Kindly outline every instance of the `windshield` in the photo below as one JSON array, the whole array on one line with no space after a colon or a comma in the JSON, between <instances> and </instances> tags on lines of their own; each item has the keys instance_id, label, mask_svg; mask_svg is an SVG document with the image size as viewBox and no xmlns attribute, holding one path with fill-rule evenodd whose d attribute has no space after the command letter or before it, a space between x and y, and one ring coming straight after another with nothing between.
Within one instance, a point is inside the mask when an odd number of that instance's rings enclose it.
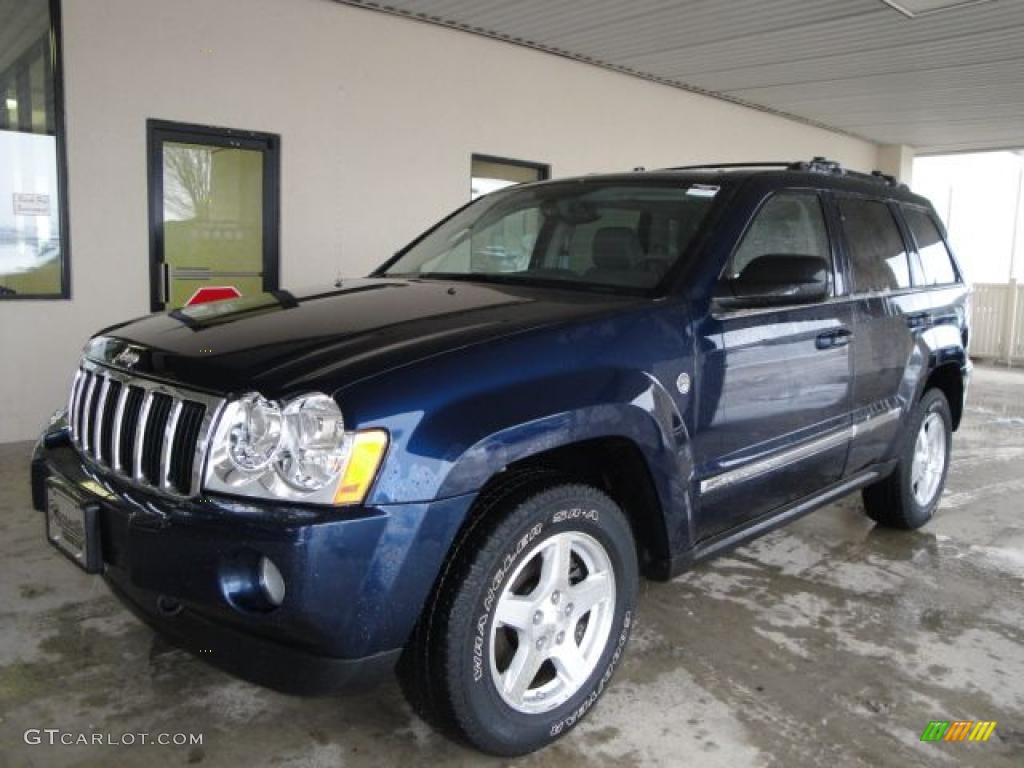
<instances>
[{"instance_id":1,"label":"windshield","mask_svg":"<svg viewBox=\"0 0 1024 768\"><path fill-rule=\"evenodd\" d=\"M563 285L567 287L643 292L654 288L686 251L719 189L715 186L681 181L677 183L645 183L575 181L500 191L481 198L412 246L382 273L387 276L416 277Z\"/></svg>"}]
</instances>

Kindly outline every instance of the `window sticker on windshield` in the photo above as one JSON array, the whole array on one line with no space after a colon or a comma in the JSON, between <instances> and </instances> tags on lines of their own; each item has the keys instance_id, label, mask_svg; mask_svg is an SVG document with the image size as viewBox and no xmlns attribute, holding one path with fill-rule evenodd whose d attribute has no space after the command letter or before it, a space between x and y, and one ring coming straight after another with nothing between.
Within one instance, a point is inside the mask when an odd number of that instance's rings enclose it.
<instances>
[{"instance_id":1,"label":"window sticker on windshield","mask_svg":"<svg viewBox=\"0 0 1024 768\"><path fill-rule=\"evenodd\" d=\"M694 184L688 188L686 194L691 196L706 197L714 197L721 187L714 185Z\"/></svg>"}]
</instances>

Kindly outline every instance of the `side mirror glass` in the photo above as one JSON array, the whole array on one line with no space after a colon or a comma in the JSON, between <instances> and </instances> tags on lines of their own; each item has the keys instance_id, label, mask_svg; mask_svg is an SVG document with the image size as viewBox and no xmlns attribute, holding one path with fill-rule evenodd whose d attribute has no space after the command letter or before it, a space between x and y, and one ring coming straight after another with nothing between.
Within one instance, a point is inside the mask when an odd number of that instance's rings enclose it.
<instances>
[{"instance_id":1,"label":"side mirror glass","mask_svg":"<svg viewBox=\"0 0 1024 768\"><path fill-rule=\"evenodd\" d=\"M781 254L765 254L750 261L739 275L733 278L723 278L719 283L715 298L722 308L747 308L780 306L821 302L828 296L830 265L826 259L816 256Z\"/></svg>"}]
</instances>

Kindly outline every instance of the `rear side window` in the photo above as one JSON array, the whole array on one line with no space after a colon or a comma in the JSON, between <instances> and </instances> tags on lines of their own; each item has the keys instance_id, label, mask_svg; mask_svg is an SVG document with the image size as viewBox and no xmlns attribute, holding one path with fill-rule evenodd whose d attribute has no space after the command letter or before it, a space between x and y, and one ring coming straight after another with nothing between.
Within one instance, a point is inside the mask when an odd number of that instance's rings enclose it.
<instances>
[{"instance_id":1,"label":"rear side window","mask_svg":"<svg viewBox=\"0 0 1024 768\"><path fill-rule=\"evenodd\" d=\"M844 198L838 202L851 259L854 289L859 292L895 290L910 287L911 283L908 256L905 245L892 212L885 202L854 198Z\"/></svg>"},{"instance_id":2,"label":"rear side window","mask_svg":"<svg viewBox=\"0 0 1024 768\"><path fill-rule=\"evenodd\" d=\"M950 254L933 219L925 212L915 208L903 207L904 217L916 243L923 271L924 283L928 285L946 285L956 282L956 274Z\"/></svg>"},{"instance_id":3,"label":"rear side window","mask_svg":"<svg viewBox=\"0 0 1024 768\"><path fill-rule=\"evenodd\" d=\"M781 192L773 196L762 206L733 256L724 276L728 279L735 279L753 260L765 255L791 255L818 256L831 263L831 252L820 200L814 192Z\"/></svg>"}]
</instances>

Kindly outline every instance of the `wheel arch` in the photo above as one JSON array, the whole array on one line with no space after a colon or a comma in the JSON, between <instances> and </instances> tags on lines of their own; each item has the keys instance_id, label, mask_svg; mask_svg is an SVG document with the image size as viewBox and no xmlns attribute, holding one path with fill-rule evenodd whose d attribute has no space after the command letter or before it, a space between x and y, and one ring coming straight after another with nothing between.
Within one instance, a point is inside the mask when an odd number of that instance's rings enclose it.
<instances>
[{"instance_id":1,"label":"wheel arch","mask_svg":"<svg viewBox=\"0 0 1024 768\"><path fill-rule=\"evenodd\" d=\"M656 574L652 564L670 559L671 547L666 518L661 500L646 459L639 446L630 439L618 435L579 441L531 455L509 466L502 474L514 474L535 470L545 470L565 478L567 482L579 482L595 487L607 494L623 511L631 525L638 550L637 555L643 571L648 575Z\"/></svg>"},{"instance_id":2,"label":"wheel arch","mask_svg":"<svg viewBox=\"0 0 1024 768\"><path fill-rule=\"evenodd\" d=\"M647 575L658 579L665 576L664 564L689 546L692 529L691 501L688 488L693 474L690 440L682 419L661 387L650 387L647 408L633 403L605 404L549 416L491 434L463 453L447 474L441 486L440 498L475 491L479 499L492 498L494 489L522 472L539 470L560 475L568 482L581 482L602 490L623 510L632 525L638 545L638 559ZM473 509L464 525L473 524Z\"/></svg>"},{"instance_id":3,"label":"wheel arch","mask_svg":"<svg viewBox=\"0 0 1024 768\"><path fill-rule=\"evenodd\" d=\"M927 376L921 389L920 396L922 396L931 389L938 389L944 394L949 405L952 419L952 427L955 432L958 428L962 418L964 394L964 385L962 369L958 362L946 362L932 369Z\"/></svg>"}]
</instances>

